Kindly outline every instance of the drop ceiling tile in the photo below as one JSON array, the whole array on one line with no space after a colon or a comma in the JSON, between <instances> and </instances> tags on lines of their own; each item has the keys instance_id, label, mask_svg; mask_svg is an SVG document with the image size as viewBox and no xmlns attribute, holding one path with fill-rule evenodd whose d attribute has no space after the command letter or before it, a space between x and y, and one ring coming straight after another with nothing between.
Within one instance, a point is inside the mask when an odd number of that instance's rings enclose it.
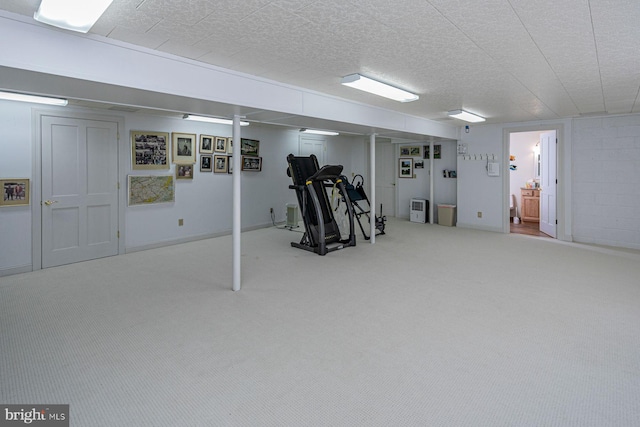
<instances>
[{"instance_id":1,"label":"drop ceiling tile","mask_svg":"<svg viewBox=\"0 0 640 427\"><path fill-rule=\"evenodd\" d=\"M26 16L33 17L34 11L38 9L41 2L41 0L3 0L0 3L0 9L8 11L14 13Z\"/></svg>"},{"instance_id":2,"label":"drop ceiling tile","mask_svg":"<svg viewBox=\"0 0 640 427\"><path fill-rule=\"evenodd\" d=\"M126 28L133 32L142 33L146 32L161 21L160 17L150 15L142 11L138 10L137 6L138 2L132 2L125 0L115 0L91 29L90 33L106 36L110 34L116 27Z\"/></svg>"},{"instance_id":3,"label":"drop ceiling tile","mask_svg":"<svg viewBox=\"0 0 640 427\"><path fill-rule=\"evenodd\" d=\"M178 56L186 57L187 58L196 60L206 55L210 51L203 49L174 40L168 40L157 48L158 50Z\"/></svg>"},{"instance_id":4,"label":"drop ceiling tile","mask_svg":"<svg viewBox=\"0 0 640 427\"><path fill-rule=\"evenodd\" d=\"M171 0L145 0L136 8L141 12L157 18L184 24L191 27L215 11L215 5L209 1L197 0L183 0L179 1Z\"/></svg>"}]
</instances>

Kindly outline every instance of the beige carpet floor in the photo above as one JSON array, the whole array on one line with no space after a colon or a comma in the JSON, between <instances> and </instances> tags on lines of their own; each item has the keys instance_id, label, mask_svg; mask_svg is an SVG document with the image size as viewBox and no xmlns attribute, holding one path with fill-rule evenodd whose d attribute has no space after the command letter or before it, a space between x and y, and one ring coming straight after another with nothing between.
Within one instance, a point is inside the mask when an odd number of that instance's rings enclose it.
<instances>
[{"instance_id":1,"label":"beige carpet floor","mask_svg":"<svg viewBox=\"0 0 640 427\"><path fill-rule=\"evenodd\" d=\"M222 237L0 278L0 404L69 403L71 426L640 426L640 254L557 242L544 239L392 220L373 246L360 239L357 246L321 256L290 247L289 243L301 235L275 227L242 233L242 291L231 292L231 237Z\"/></svg>"}]
</instances>

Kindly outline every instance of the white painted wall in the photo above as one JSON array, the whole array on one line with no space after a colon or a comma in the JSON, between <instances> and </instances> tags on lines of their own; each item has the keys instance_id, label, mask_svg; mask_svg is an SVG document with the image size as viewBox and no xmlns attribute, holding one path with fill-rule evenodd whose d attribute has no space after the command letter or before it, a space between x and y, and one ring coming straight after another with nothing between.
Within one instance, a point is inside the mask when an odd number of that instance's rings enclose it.
<instances>
[{"instance_id":1,"label":"white painted wall","mask_svg":"<svg viewBox=\"0 0 640 427\"><path fill-rule=\"evenodd\" d=\"M625 116L575 119L573 135L573 237L575 241L581 242L640 249L640 115L629 115Z\"/></svg>"},{"instance_id":2,"label":"white painted wall","mask_svg":"<svg viewBox=\"0 0 640 427\"><path fill-rule=\"evenodd\" d=\"M219 234L230 233L232 225L232 175L199 172L199 153L193 180L176 180L176 203L147 206L125 207L125 229L123 235L126 250L136 250ZM242 137L260 140L260 154L263 158L263 170L259 172L242 172L242 225L244 229L271 225L270 207L274 209L276 221L285 221L287 203L297 203L294 191L288 188L292 181L286 174L287 165L286 156L291 153L298 154L298 129L253 124L241 129ZM41 107L23 103L0 101L0 127L3 131L0 137L0 178L27 177L33 180L32 164L33 160L32 145L33 138L32 109ZM0 275L31 270L31 207L6 207L0 209ZM129 134L131 130L145 130L231 136L231 126L202 123L166 117L150 116L132 113L119 113L119 117L124 117L125 128L121 135L119 150L125 154L126 164L120 166L122 178L132 174L175 174L174 164L168 171L133 171L131 167ZM327 162L334 164L342 164L346 175L365 172L365 142L362 137L340 136L327 138ZM105 112L85 109L80 111L104 116ZM126 191L126 180L123 180L120 191ZM179 218L184 219L184 226L178 226ZM63 113L71 109L57 108Z\"/></svg>"},{"instance_id":3,"label":"white painted wall","mask_svg":"<svg viewBox=\"0 0 640 427\"><path fill-rule=\"evenodd\" d=\"M27 104L4 102L0 101L0 153L0 178L32 178L32 142L31 105ZM17 272L31 270L31 206L16 207L0 207L0 276L5 268L11 267Z\"/></svg>"},{"instance_id":4,"label":"white painted wall","mask_svg":"<svg viewBox=\"0 0 640 427\"><path fill-rule=\"evenodd\" d=\"M457 204L457 198L456 179L443 177L443 170L456 170L456 156L457 144L453 143L441 143L441 159L434 159L433 170L431 172L429 159L423 159L423 156L417 157L413 157L414 163L418 161L424 161L424 169L414 169L414 174L415 178L397 178L397 196L398 202L397 217L409 219L410 204L410 200L414 198L427 199L434 207L434 222L437 222L437 204ZM428 143L415 143L411 144L400 144L399 148L406 146L428 146ZM430 180L432 177L434 181L434 194L430 194Z\"/></svg>"}]
</instances>

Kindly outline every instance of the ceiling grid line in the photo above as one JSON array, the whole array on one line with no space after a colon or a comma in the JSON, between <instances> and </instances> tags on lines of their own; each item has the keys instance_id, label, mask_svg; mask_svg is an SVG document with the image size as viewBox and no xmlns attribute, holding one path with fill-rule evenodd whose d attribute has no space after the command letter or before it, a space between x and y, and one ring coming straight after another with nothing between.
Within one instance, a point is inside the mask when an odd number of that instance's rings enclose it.
<instances>
[{"instance_id":1,"label":"ceiling grid line","mask_svg":"<svg viewBox=\"0 0 640 427\"><path fill-rule=\"evenodd\" d=\"M598 66L598 72L600 83L600 92L602 97L602 101L605 109L605 112L608 111L606 100L604 93L604 86L602 78L602 74L600 62L600 58L597 40L596 37L596 33L594 24L591 4L591 0L587 0L587 5L588 3L590 21L592 30L594 47L595 51L596 59Z\"/></svg>"}]
</instances>

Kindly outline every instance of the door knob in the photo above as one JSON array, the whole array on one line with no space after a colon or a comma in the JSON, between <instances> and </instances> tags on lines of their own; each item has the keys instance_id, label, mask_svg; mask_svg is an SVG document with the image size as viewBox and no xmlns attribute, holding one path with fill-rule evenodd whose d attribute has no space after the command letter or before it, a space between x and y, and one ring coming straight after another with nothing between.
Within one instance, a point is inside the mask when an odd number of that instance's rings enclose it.
<instances>
[{"instance_id":1,"label":"door knob","mask_svg":"<svg viewBox=\"0 0 640 427\"><path fill-rule=\"evenodd\" d=\"M57 201L47 200L43 203L47 206L49 206L53 204L59 202Z\"/></svg>"}]
</instances>

